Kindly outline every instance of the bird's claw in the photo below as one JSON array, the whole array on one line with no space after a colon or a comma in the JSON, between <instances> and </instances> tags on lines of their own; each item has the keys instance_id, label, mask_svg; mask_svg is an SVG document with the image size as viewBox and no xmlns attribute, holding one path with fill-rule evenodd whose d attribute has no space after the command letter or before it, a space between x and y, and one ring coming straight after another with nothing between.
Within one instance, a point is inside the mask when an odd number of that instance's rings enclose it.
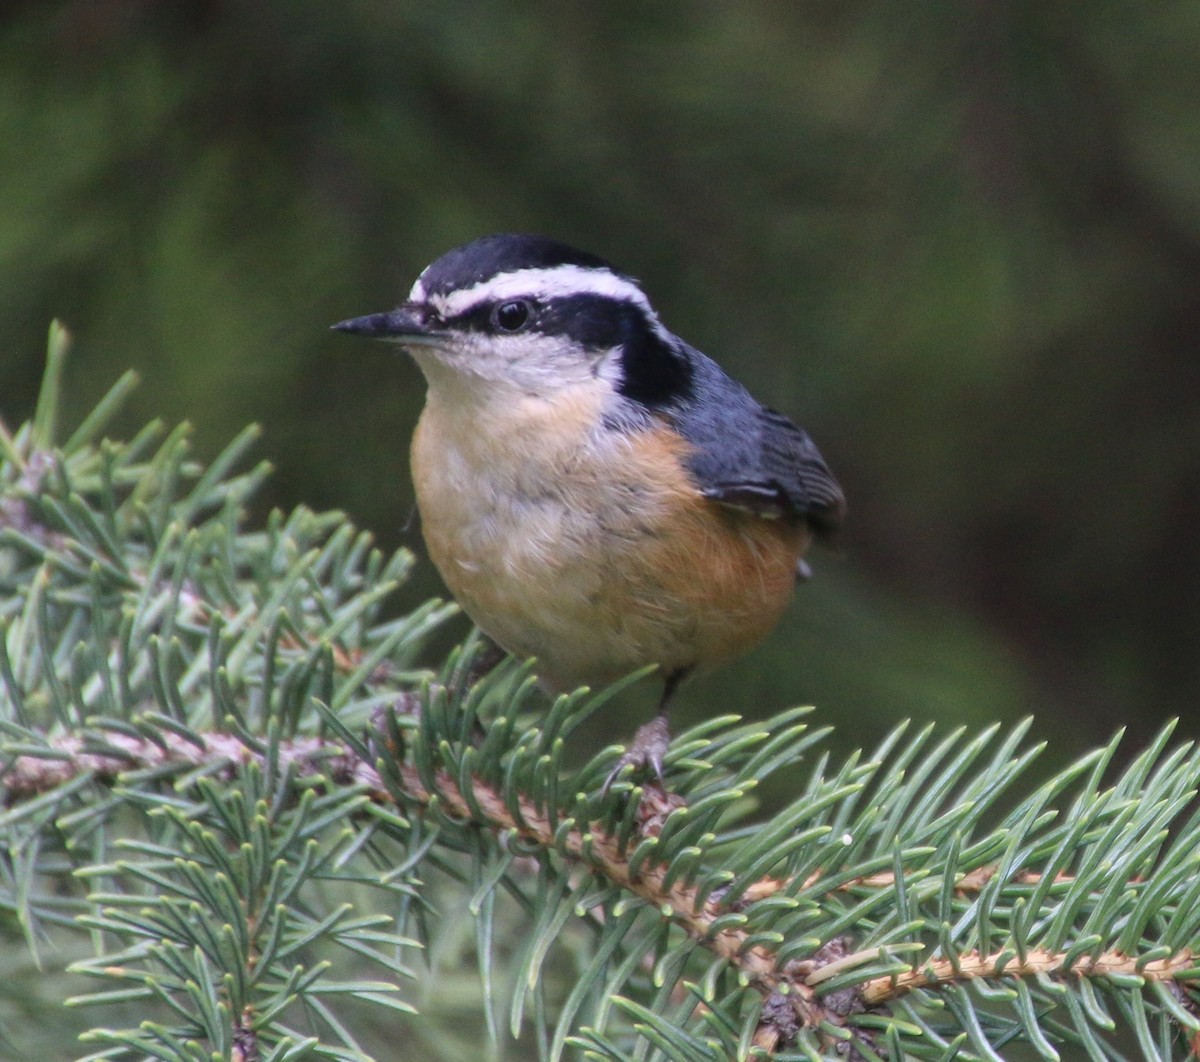
<instances>
[{"instance_id":1,"label":"bird's claw","mask_svg":"<svg viewBox=\"0 0 1200 1062\"><path fill-rule=\"evenodd\" d=\"M628 766L643 770L649 768L658 784L665 790L664 759L669 748L670 736L667 721L663 716L659 716L639 728L626 752L621 756L606 778L601 791L601 798L606 797L612 785Z\"/></svg>"}]
</instances>

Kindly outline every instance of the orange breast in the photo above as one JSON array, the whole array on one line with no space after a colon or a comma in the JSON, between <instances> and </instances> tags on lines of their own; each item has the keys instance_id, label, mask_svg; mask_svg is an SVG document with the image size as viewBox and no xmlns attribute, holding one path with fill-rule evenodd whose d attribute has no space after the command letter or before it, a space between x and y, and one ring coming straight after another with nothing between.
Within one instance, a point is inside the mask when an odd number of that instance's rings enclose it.
<instances>
[{"instance_id":1,"label":"orange breast","mask_svg":"<svg viewBox=\"0 0 1200 1062\"><path fill-rule=\"evenodd\" d=\"M500 419L474 418L468 431L455 409L431 401L422 417L413 445L413 470L428 552L457 600L476 623L509 652L538 658L538 674L552 690L607 683L649 663L667 671L713 663L752 647L776 624L794 588L796 562L809 543L803 523L764 519L716 505L700 495L683 466L687 445L664 426L630 436L599 428L602 387L548 403L531 402Z\"/></svg>"}]
</instances>

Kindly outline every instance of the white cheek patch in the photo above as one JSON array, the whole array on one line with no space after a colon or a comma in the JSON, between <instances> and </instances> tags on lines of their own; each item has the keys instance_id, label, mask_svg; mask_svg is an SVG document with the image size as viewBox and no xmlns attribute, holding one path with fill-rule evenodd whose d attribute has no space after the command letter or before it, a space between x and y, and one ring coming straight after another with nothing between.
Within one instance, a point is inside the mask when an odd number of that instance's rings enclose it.
<instances>
[{"instance_id":1,"label":"white cheek patch","mask_svg":"<svg viewBox=\"0 0 1200 1062\"><path fill-rule=\"evenodd\" d=\"M616 391L623 381L624 371L621 362L622 348L618 346L609 349L593 362L593 374Z\"/></svg>"},{"instance_id":2,"label":"white cheek patch","mask_svg":"<svg viewBox=\"0 0 1200 1062\"><path fill-rule=\"evenodd\" d=\"M526 394L543 394L595 378L593 367L596 360L577 344L555 337L532 333L496 336L479 333L467 333L461 342L436 351L437 359L463 377L463 382L472 379L490 388L512 387Z\"/></svg>"},{"instance_id":3,"label":"white cheek patch","mask_svg":"<svg viewBox=\"0 0 1200 1062\"><path fill-rule=\"evenodd\" d=\"M497 362L503 364L503 376L528 391L539 391L585 380L592 376L587 352L577 344L559 337L547 336L536 333L525 333L517 335L489 337L491 341L477 345L476 356L484 355L481 360Z\"/></svg>"}]
</instances>

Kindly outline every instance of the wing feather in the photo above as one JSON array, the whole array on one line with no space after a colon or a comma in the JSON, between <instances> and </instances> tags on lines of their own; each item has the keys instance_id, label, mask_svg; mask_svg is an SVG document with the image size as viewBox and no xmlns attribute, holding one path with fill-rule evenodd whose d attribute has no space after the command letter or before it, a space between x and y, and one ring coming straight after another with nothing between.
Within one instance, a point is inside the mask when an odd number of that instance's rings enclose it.
<instances>
[{"instance_id":1,"label":"wing feather","mask_svg":"<svg viewBox=\"0 0 1200 1062\"><path fill-rule=\"evenodd\" d=\"M693 393L670 413L677 429L692 446L689 469L703 493L717 502L770 519L803 518L818 534L831 535L839 528L847 508L840 486L808 434L783 415L762 405L701 352L686 348L694 370Z\"/></svg>"}]
</instances>

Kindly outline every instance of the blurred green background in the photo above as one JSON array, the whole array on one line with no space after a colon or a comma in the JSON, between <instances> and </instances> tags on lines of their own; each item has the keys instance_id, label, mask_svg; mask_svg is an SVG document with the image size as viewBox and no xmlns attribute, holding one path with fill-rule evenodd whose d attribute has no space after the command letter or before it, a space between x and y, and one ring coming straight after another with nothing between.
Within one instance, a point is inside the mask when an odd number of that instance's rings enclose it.
<instances>
[{"instance_id":1,"label":"blurred green background","mask_svg":"<svg viewBox=\"0 0 1200 1062\"><path fill-rule=\"evenodd\" d=\"M9 0L0 16L0 413L11 423L30 413L50 317L61 316L76 334L70 396L77 417L130 365L144 377L122 431L155 416L194 421L206 457L252 419L267 431L261 449L279 468L262 503L344 508L388 545L418 544L406 448L424 393L418 370L387 348L330 334L330 322L395 305L423 265L453 245L489 231L548 233L603 255L641 278L667 323L809 429L847 488L852 519L837 553L819 555L784 624L759 651L686 691L679 716L731 710L760 715L788 704L814 702L847 744L872 743L900 716L979 723L1032 712L1059 759L1129 724L1139 741L1171 714L1191 733L1200 681L1200 360L1200 5L1044 0L897 5L879 2L536 2ZM653 697L647 690L602 736L630 731ZM408 601L439 590L425 563Z\"/></svg>"}]
</instances>

